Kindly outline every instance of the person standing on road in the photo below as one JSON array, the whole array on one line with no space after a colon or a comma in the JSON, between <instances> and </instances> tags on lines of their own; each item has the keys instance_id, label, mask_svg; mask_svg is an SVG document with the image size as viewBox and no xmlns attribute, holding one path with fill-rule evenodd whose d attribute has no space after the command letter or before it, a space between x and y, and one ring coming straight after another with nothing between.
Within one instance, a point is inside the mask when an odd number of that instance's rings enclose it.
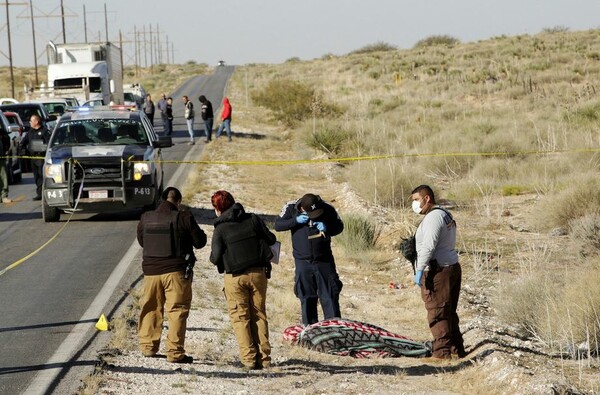
<instances>
[{"instance_id":1,"label":"person standing on road","mask_svg":"<svg viewBox=\"0 0 600 395\"><path fill-rule=\"evenodd\" d=\"M417 254L416 271L414 282L421 288L421 297L425 304L430 329L434 338L432 358L439 359L461 358L466 355L459 326L459 318L457 314L457 307L461 286L462 273L455 247L456 241L456 223L450 213L436 204L434 193L428 185L420 185L411 192L412 208L415 213L424 216L415 233Z\"/></svg>"},{"instance_id":2,"label":"person standing on road","mask_svg":"<svg viewBox=\"0 0 600 395\"><path fill-rule=\"evenodd\" d=\"M154 126L155 106L151 98L151 97L150 93L146 95L146 100L144 104L144 112L150 121L151 125Z\"/></svg>"},{"instance_id":3,"label":"person standing on road","mask_svg":"<svg viewBox=\"0 0 600 395\"><path fill-rule=\"evenodd\" d=\"M334 259L331 248L331 237L338 235L343 231L344 227L343 223L333 206L326 203L317 195L309 193L305 195L300 199L286 203L283 207L279 216L275 222L275 231L291 231L293 254L295 261L295 276L294 293L301 301L302 323L306 326L318 322L317 302L320 301L325 319L341 318L339 303L339 295L343 285L337 273Z\"/></svg>"},{"instance_id":4,"label":"person standing on road","mask_svg":"<svg viewBox=\"0 0 600 395\"><path fill-rule=\"evenodd\" d=\"M199 98L201 105L201 114L204 124L206 138L205 142L207 143L212 140L212 130L213 126L214 118L212 103L202 94Z\"/></svg>"},{"instance_id":5,"label":"person standing on road","mask_svg":"<svg viewBox=\"0 0 600 395\"><path fill-rule=\"evenodd\" d=\"M173 114L172 107L173 101L172 97L169 97L166 102L166 125L165 134L166 136L170 136L172 134L173 130Z\"/></svg>"},{"instance_id":6,"label":"person standing on road","mask_svg":"<svg viewBox=\"0 0 600 395\"><path fill-rule=\"evenodd\" d=\"M157 104L157 107L160 112L160 113L163 129L166 135L167 127L167 114L166 112L167 108L167 103L166 94L162 93L160 99Z\"/></svg>"},{"instance_id":7,"label":"person standing on road","mask_svg":"<svg viewBox=\"0 0 600 395\"><path fill-rule=\"evenodd\" d=\"M224 128L228 137L228 141L232 140L231 124L232 112L232 107L230 104L229 100L226 96L223 100L223 106L221 116L222 121L217 131L215 137L219 138Z\"/></svg>"},{"instance_id":8,"label":"person standing on road","mask_svg":"<svg viewBox=\"0 0 600 395\"><path fill-rule=\"evenodd\" d=\"M8 198L9 187L8 184L8 171L12 171L12 169L7 169L7 165L8 157L10 152L11 144L10 138L7 131L3 129L0 123L0 187L0 203L9 203L13 201Z\"/></svg>"},{"instance_id":9,"label":"person standing on road","mask_svg":"<svg viewBox=\"0 0 600 395\"><path fill-rule=\"evenodd\" d=\"M44 163L45 149L50 139L51 134L43 124L39 115L33 114L30 118L30 129L26 136L21 141L21 147L26 147L32 156L37 157L36 159L31 159L32 171L34 180L36 187L36 194L32 200L37 201L42 200L43 169Z\"/></svg>"},{"instance_id":10,"label":"person standing on road","mask_svg":"<svg viewBox=\"0 0 600 395\"><path fill-rule=\"evenodd\" d=\"M193 125L195 116L193 104L189 99L187 95L182 98L185 108L184 113L184 117L186 120L189 136L190 134L190 140L189 144L194 145L195 143Z\"/></svg>"},{"instance_id":11,"label":"person standing on road","mask_svg":"<svg viewBox=\"0 0 600 395\"><path fill-rule=\"evenodd\" d=\"M182 196L179 190L173 187L167 187L162 195L163 201L156 210L144 213L141 218L137 228L137 240L143 248L142 268L144 276L142 297L140 301L140 315L138 325L139 348L145 357L156 357L159 350L165 307L168 324L168 330L165 351L167 361L177 363L193 363L193 358L185 354L184 344L187 324L192 298L193 267L196 260L193 249L205 247L207 240L206 235L200 228L189 210L180 211Z\"/></svg>"},{"instance_id":12,"label":"person standing on road","mask_svg":"<svg viewBox=\"0 0 600 395\"><path fill-rule=\"evenodd\" d=\"M267 285L271 270L271 250L265 246L275 244L276 237L258 216L245 212L243 206L236 202L230 192L219 190L212 195L211 202L218 217L214 223L215 229L213 234L210 261L217 266L219 273L224 273L224 291L231 322L238 344L241 363L248 369L261 369L270 367L271 351L266 310L266 299Z\"/></svg>"}]
</instances>

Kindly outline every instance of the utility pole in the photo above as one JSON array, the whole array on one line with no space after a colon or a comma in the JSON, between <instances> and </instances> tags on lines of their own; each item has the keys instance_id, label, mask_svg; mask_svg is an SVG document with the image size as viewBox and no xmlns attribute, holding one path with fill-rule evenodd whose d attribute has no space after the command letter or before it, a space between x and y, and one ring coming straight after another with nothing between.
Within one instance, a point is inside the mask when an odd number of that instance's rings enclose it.
<instances>
[{"instance_id":1,"label":"utility pole","mask_svg":"<svg viewBox=\"0 0 600 395\"><path fill-rule=\"evenodd\" d=\"M11 39L10 27L9 8L9 4L8 0L7 0L5 4L6 6L7 28L8 44L8 48L9 54L8 54L10 66L11 89L11 93L13 98L15 97L15 86L13 66L12 48Z\"/></svg>"},{"instance_id":2,"label":"utility pole","mask_svg":"<svg viewBox=\"0 0 600 395\"><path fill-rule=\"evenodd\" d=\"M138 37L137 28L135 24L134 27L134 49L135 53L134 57L135 61L135 76L137 77L139 74L139 66L138 59L139 61L138 52L139 48L138 43Z\"/></svg>"},{"instance_id":3,"label":"utility pole","mask_svg":"<svg viewBox=\"0 0 600 395\"><path fill-rule=\"evenodd\" d=\"M154 64L153 40L152 27L150 23L149 27L150 43L150 66L151 70Z\"/></svg>"},{"instance_id":4,"label":"utility pole","mask_svg":"<svg viewBox=\"0 0 600 395\"><path fill-rule=\"evenodd\" d=\"M169 39L167 34L166 37L166 58L167 58L166 60L167 64L170 64L169 59Z\"/></svg>"},{"instance_id":5,"label":"utility pole","mask_svg":"<svg viewBox=\"0 0 600 395\"><path fill-rule=\"evenodd\" d=\"M33 44L33 48L35 71L35 83L37 87L39 84L39 79L38 60L36 40L35 22L35 18L62 18L64 27L64 17L73 17L77 16L73 14L65 15L64 13L61 15L53 15L45 13L36 8L37 12L43 15L34 15L34 11L33 0L31 0L27 3L18 3L20 5L29 5L29 12L30 12L28 16L17 16L17 19L31 19L32 36ZM57 40L60 33L52 39L53 40ZM15 3L10 3L10 5L18 5ZM63 28L63 40L65 33ZM85 13L85 5L84 7L84 15Z\"/></svg>"},{"instance_id":6,"label":"utility pole","mask_svg":"<svg viewBox=\"0 0 600 395\"><path fill-rule=\"evenodd\" d=\"M160 64L162 63L162 53L160 43L160 33L159 26L157 23L156 29L157 27L157 32L156 30L157 36L157 63Z\"/></svg>"},{"instance_id":7,"label":"utility pole","mask_svg":"<svg viewBox=\"0 0 600 395\"><path fill-rule=\"evenodd\" d=\"M144 67L146 67L148 66L147 55L147 46L145 24L143 27L144 49Z\"/></svg>"},{"instance_id":8,"label":"utility pole","mask_svg":"<svg viewBox=\"0 0 600 395\"><path fill-rule=\"evenodd\" d=\"M84 31L85 43L88 43L87 29L87 25L86 10L85 4L83 4L83 8L84 26Z\"/></svg>"},{"instance_id":9,"label":"utility pole","mask_svg":"<svg viewBox=\"0 0 600 395\"><path fill-rule=\"evenodd\" d=\"M30 6L30 12L32 29L33 45L34 60L35 74L35 83L36 87L39 86L38 67L37 59L36 40L35 28L33 12L33 6L32 4L33 0L30 0L29 4Z\"/></svg>"},{"instance_id":10,"label":"utility pole","mask_svg":"<svg viewBox=\"0 0 600 395\"><path fill-rule=\"evenodd\" d=\"M120 29L119 30L119 38L121 54L121 81L123 81L124 70L123 49L123 42L122 33Z\"/></svg>"},{"instance_id":11,"label":"utility pole","mask_svg":"<svg viewBox=\"0 0 600 395\"><path fill-rule=\"evenodd\" d=\"M61 0L60 4L61 10L62 28L63 39L63 43L67 44L66 43L66 38L65 21L65 17L63 0Z\"/></svg>"},{"instance_id":12,"label":"utility pole","mask_svg":"<svg viewBox=\"0 0 600 395\"><path fill-rule=\"evenodd\" d=\"M10 73L11 85L11 89L12 97L15 98L15 89L14 72L12 50L12 45L10 25L9 6L18 5L27 5L27 3L10 3L8 0L4 3L0 3L0 5L6 5L6 24L7 28L8 50L8 55L4 54L0 49L0 54L1 54L8 58L9 62Z\"/></svg>"},{"instance_id":13,"label":"utility pole","mask_svg":"<svg viewBox=\"0 0 600 395\"><path fill-rule=\"evenodd\" d=\"M105 29L105 34L106 42L110 41L109 40L108 37L108 25L107 14L107 10L106 3L104 3L104 11Z\"/></svg>"}]
</instances>

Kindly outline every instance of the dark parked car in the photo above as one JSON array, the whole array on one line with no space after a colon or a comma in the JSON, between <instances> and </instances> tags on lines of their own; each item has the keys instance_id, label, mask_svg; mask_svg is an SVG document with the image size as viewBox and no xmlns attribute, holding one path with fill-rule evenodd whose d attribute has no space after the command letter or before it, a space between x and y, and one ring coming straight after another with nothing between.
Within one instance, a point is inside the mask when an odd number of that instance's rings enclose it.
<instances>
[{"instance_id":1,"label":"dark parked car","mask_svg":"<svg viewBox=\"0 0 600 395\"><path fill-rule=\"evenodd\" d=\"M61 212L74 209L77 203L77 211L97 213L137 209L154 209L158 204L163 188L162 148L173 146L171 137L157 135L144 113L139 111L101 109L82 109L73 113L67 112L60 118L47 147L42 196L42 209L43 217L46 222L59 221Z\"/></svg>"},{"instance_id":2,"label":"dark parked car","mask_svg":"<svg viewBox=\"0 0 600 395\"><path fill-rule=\"evenodd\" d=\"M2 112L0 112L0 136L5 135L9 139L3 138L3 140L9 140L9 145L5 148L3 144L3 152L0 152L0 155L4 156L8 156L7 165L7 170L9 182L10 184L21 181L22 175L20 163L18 157L18 150L20 138L18 131L11 131L10 124L9 122Z\"/></svg>"},{"instance_id":3,"label":"dark parked car","mask_svg":"<svg viewBox=\"0 0 600 395\"><path fill-rule=\"evenodd\" d=\"M44 104L30 102L26 103L23 103L0 105L0 111L9 111L18 113L24 125L24 131L28 131L30 127L29 123L31 115L37 114L41 119L43 124L51 131L55 127L57 116L49 114Z\"/></svg>"},{"instance_id":4,"label":"dark parked car","mask_svg":"<svg viewBox=\"0 0 600 395\"><path fill-rule=\"evenodd\" d=\"M23 137L28 133L24 131L24 126L19 114L14 112L8 111L3 112L9 123L9 132L12 133L15 138L13 141L17 145L16 152L20 159L19 159L21 171L23 173L32 172L31 164L31 160L28 158L23 158L23 156L27 156L29 155L28 151L24 148L20 146L20 142ZM17 134L13 134L16 132Z\"/></svg>"}]
</instances>

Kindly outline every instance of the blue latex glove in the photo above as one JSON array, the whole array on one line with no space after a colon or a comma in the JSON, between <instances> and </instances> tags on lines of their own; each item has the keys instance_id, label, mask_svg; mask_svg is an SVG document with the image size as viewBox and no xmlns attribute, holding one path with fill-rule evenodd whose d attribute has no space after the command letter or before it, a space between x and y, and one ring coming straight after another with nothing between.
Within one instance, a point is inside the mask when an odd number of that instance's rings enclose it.
<instances>
[{"instance_id":1,"label":"blue latex glove","mask_svg":"<svg viewBox=\"0 0 600 395\"><path fill-rule=\"evenodd\" d=\"M320 232L324 232L326 231L326 227L324 223L322 222L314 222L313 224Z\"/></svg>"},{"instance_id":2,"label":"blue latex glove","mask_svg":"<svg viewBox=\"0 0 600 395\"><path fill-rule=\"evenodd\" d=\"M309 219L308 215L305 214L301 214L296 217L296 222L299 224L304 224L308 223Z\"/></svg>"},{"instance_id":3,"label":"blue latex glove","mask_svg":"<svg viewBox=\"0 0 600 395\"><path fill-rule=\"evenodd\" d=\"M414 283L420 287L421 287L421 281L423 274L423 270L419 270L415 273L414 278Z\"/></svg>"}]
</instances>

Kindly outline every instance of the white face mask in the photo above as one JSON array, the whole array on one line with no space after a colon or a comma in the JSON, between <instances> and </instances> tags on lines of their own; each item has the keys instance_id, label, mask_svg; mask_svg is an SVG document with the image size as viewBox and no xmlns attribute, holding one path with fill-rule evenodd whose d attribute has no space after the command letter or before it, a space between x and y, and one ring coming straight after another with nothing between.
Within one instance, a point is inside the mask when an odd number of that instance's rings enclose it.
<instances>
[{"instance_id":1,"label":"white face mask","mask_svg":"<svg viewBox=\"0 0 600 395\"><path fill-rule=\"evenodd\" d=\"M416 214L420 214L422 210L422 209L420 206L420 202L417 200L413 200L412 203L412 209Z\"/></svg>"}]
</instances>

